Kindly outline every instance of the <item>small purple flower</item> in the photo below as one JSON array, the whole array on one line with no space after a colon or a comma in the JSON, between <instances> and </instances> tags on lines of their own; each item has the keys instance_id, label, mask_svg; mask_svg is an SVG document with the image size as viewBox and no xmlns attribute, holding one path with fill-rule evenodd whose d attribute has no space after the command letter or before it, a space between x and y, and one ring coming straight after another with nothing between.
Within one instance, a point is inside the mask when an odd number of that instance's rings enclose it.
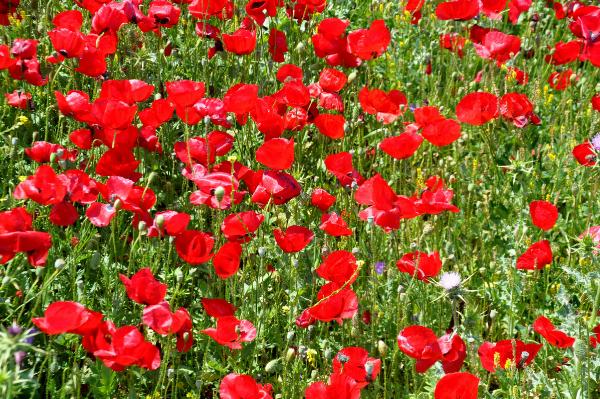
<instances>
[{"instance_id":1,"label":"small purple flower","mask_svg":"<svg viewBox=\"0 0 600 399\"><path fill-rule=\"evenodd\" d=\"M14 353L15 363L19 366L21 366L22 361L24 360L27 354L23 351L18 351Z\"/></svg>"},{"instance_id":2,"label":"small purple flower","mask_svg":"<svg viewBox=\"0 0 600 399\"><path fill-rule=\"evenodd\" d=\"M411 112L414 112L417 107L416 104L412 103L410 105L409 103L409 108Z\"/></svg>"},{"instance_id":3,"label":"small purple flower","mask_svg":"<svg viewBox=\"0 0 600 399\"><path fill-rule=\"evenodd\" d=\"M590 140L591 144L595 151L600 151L600 133L598 133Z\"/></svg>"},{"instance_id":4,"label":"small purple flower","mask_svg":"<svg viewBox=\"0 0 600 399\"><path fill-rule=\"evenodd\" d=\"M385 263L381 261L379 261L375 263L375 270L376 274L381 275L383 274L385 267Z\"/></svg>"},{"instance_id":5,"label":"small purple flower","mask_svg":"<svg viewBox=\"0 0 600 399\"><path fill-rule=\"evenodd\" d=\"M33 344L35 336L39 331L37 328L34 327L28 330L27 329L26 336L21 341L30 345Z\"/></svg>"},{"instance_id":6,"label":"small purple flower","mask_svg":"<svg viewBox=\"0 0 600 399\"><path fill-rule=\"evenodd\" d=\"M7 331L9 335L14 337L15 336L21 334L22 330L22 329L16 322L12 322L14 323L7 329Z\"/></svg>"}]
</instances>

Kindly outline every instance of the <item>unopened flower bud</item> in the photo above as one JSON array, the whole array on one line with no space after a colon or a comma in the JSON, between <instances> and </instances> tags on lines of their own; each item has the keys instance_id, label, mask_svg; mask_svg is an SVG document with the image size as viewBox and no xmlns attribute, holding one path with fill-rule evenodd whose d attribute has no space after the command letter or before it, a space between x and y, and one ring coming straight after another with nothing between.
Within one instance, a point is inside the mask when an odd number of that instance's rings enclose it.
<instances>
[{"instance_id":1,"label":"unopened flower bud","mask_svg":"<svg viewBox=\"0 0 600 399\"><path fill-rule=\"evenodd\" d=\"M54 263L54 267L57 269L61 269L65 266L65 262L64 259L60 258L57 258Z\"/></svg>"},{"instance_id":2,"label":"unopened flower bud","mask_svg":"<svg viewBox=\"0 0 600 399\"><path fill-rule=\"evenodd\" d=\"M138 229L139 233L143 235L147 234L148 230L147 225L145 221L140 221L138 224Z\"/></svg>"},{"instance_id":3,"label":"unopened flower bud","mask_svg":"<svg viewBox=\"0 0 600 399\"><path fill-rule=\"evenodd\" d=\"M377 343L377 347L379 354L381 357L385 357L387 353L388 349L388 347L386 343L383 340L379 340Z\"/></svg>"},{"instance_id":4,"label":"unopened flower bud","mask_svg":"<svg viewBox=\"0 0 600 399\"><path fill-rule=\"evenodd\" d=\"M258 254L260 257L264 257L266 253L266 249L263 247L259 247L258 250Z\"/></svg>"},{"instance_id":5,"label":"unopened flower bud","mask_svg":"<svg viewBox=\"0 0 600 399\"><path fill-rule=\"evenodd\" d=\"M357 72L355 71L354 71L349 74L347 79L347 83L351 83L355 80L357 76Z\"/></svg>"}]
</instances>

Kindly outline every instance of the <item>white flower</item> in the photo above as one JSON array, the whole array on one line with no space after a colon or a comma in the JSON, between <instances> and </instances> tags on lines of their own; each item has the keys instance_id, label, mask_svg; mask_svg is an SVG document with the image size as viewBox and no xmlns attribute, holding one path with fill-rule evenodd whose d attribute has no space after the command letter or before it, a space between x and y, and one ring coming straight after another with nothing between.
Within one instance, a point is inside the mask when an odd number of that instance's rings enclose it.
<instances>
[{"instance_id":1,"label":"white flower","mask_svg":"<svg viewBox=\"0 0 600 399\"><path fill-rule=\"evenodd\" d=\"M441 274L439 283L444 289L449 291L460 286L461 282L461 278L459 273L455 272L446 272L446 273Z\"/></svg>"}]
</instances>

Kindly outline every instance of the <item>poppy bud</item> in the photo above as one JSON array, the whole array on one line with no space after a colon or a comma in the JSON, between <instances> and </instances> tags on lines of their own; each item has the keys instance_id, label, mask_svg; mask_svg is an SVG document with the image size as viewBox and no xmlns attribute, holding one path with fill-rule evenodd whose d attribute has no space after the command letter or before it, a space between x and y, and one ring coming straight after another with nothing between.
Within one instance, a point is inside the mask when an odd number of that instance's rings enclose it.
<instances>
[{"instance_id":1,"label":"poppy bud","mask_svg":"<svg viewBox=\"0 0 600 399\"><path fill-rule=\"evenodd\" d=\"M170 380L173 377L175 370L171 368L170 367L167 371L167 375Z\"/></svg>"},{"instance_id":2,"label":"poppy bud","mask_svg":"<svg viewBox=\"0 0 600 399\"><path fill-rule=\"evenodd\" d=\"M51 153L50 156L50 160L49 158L50 163L55 163L55 162L57 158L57 154L55 153Z\"/></svg>"},{"instance_id":3,"label":"poppy bud","mask_svg":"<svg viewBox=\"0 0 600 399\"><path fill-rule=\"evenodd\" d=\"M295 336L295 332L293 331L289 331L286 336L286 339L289 341L293 340Z\"/></svg>"},{"instance_id":4,"label":"poppy bud","mask_svg":"<svg viewBox=\"0 0 600 399\"><path fill-rule=\"evenodd\" d=\"M18 143L18 137L12 137L11 140L11 146L16 146Z\"/></svg>"},{"instance_id":5,"label":"poppy bud","mask_svg":"<svg viewBox=\"0 0 600 399\"><path fill-rule=\"evenodd\" d=\"M259 247L258 250L258 254L260 257L264 257L266 253L266 249L263 247Z\"/></svg>"},{"instance_id":6,"label":"poppy bud","mask_svg":"<svg viewBox=\"0 0 600 399\"><path fill-rule=\"evenodd\" d=\"M372 380L372 377L374 369L374 365L372 361L367 361L365 364L365 369L367 376L367 380Z\"/></svg>"},{"instance_id":7,"label":"poppy bud","mask_svg":"<svg viewBox=\"0 0 600 399\"><path fill-rule=\"evenodd\" d=\"M377 342L377 346L378 352L381 357L385 357L387 353L388 347L386 343L382 340L380 340Z\"/></svg>"},{"instance_id":8,"label":"poppy bud","mask_svg":"<svg viewBox=\"0 0 600 399\"><path fill-rule=\"evenodd\" d=\"M99 265L101 257L100 253L96 251L95 251L92 255L90 259L90 266L92 269L96 269Z\"/></svg>"},{"instance_id":9,"label":"poppy bud","mask_svg":"<svg viewBox=\"0 0 600 399\"><path fill-rule=\"evenodd\" d=\"M311 373L311 379L313 379L317 378L318 374L318 371L316 370L312 370Z\"/></svg>"},{"instance_id":10,"label":"poppy bud","mask_svg":"<svg viewBox=\"0 0 600 399\"><path fill-rule=\"evenodd\" d=\"M82 293L84 288L84 284L82 280L77 280L76 284L78 293Z\"/></svg>"},{"instance_id":11,"label":"poppy bud","mask_svg":"<svg viewBox=\"0 0 600 399\"><path fill-rule=\"evenodd\" d=\"M302 52L305 48L305 46L303 42L299 42L296 47L295 50L297 52Z\"/></svg>"},{"instance_id":12,"label":"poppy bud","mask_svg":"<svg viewBox=\"0 0 600 399\"><path fill-rule=\"evenodd\" d=\"M490 319L494 319L497 315L497 311L494 309L492 309L489 314Z\"/></svg>"},{"instance_id":13,"label":"poppy bud","mask_svg":"<svg viewBox=\"0 0 600 399\"><path fill-rule=\"evenodd\" d=\"M347 82L348 84L355 80L357 76L357 72L355 70L348 75Z\"/></svg>"},{"instance_id":14,"label":"poppy bud","mask_svg":"<svg viewBox=\"0 0 600 399\"><path fill-rule=\"evenodd\" d=\"M142 221L141 220L138 224L138 229L139 233L143 235L147 234L148 231L146 222Z\"/></svg>"},{"instance_id":15,"label":"poppy bud","mask_svg":"<svg viewBox=\"0 0 600 399\"><path fill-rule=\"evenodd\" d=\"M61 269L65 266L65 262L64 259L60 258L55 260L54 267L57 269Z\"/></svg>"},{"instance_id":16,"label":"poppy bud","mask_svg":"<svg viewBox=\"0 0 600 399\"><path fill-rule=\"evenodd\" d=\"M294 349L292 348L288 348L285 358L286 362L290 362L296 354Z\"/></svg>"},{"instance_id":17,"label":"poppy bud","mask_svg":"<svg viewBox=\"0 0 600 399\"><path fill-rule=\"evenodd\" d=\"M179 268L177 268L174 272L177 282L177 283L181 283L183 280L183 273L181 269Z\"/></svg>"},{"instance_id":18,"label":"poppy bud","mask_svg":"<svg viewBox=\"0 0 600 399\"><path fill-rule=\"evenodd\" d=\"M219 203L223 200L225 194L225 190L224 187L220 186L218 186L215 190L214 194L216 198Z\"/></svg>"},{"instance_id":19,"label":"poppy bud","mask_svg":"<svg viewBox=\"0 0 600 399\"><path fill-rule=\"evenodd\" d=\"M274 359L268 362L265 367L265 371L268 373L273 373L279 371L281 363L279 358L275 359Z\"/></svg>"},{"instance_id":20,"label":"poppy bud","mask_svg":"<svg viewBox=\"0 0 600 399\"><path fill-rule=\"evenodd\" d=\"M333 351L329 348L328 348L324 351L324 355L325 359L330 360L332 360L333 356Z\"/></svg>"}]
</instances>

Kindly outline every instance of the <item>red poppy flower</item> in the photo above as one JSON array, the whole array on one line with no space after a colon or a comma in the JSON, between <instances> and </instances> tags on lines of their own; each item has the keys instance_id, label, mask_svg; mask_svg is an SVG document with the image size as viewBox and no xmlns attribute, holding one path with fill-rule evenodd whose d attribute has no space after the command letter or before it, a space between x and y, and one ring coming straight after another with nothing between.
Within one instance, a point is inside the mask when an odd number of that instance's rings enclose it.
<instances>
[{"instance_id":1,"label":"red poppy flower","mask_svg":"<svg viewBox=\"0 0 600 399\"><path fill-rule=\"evenodd\" d=\"M316 269L316 273L322 278L330 282L333 282L339 285L352 284L358 276L358 270L357 261L354 255L350 252L343 250L339 250L331 253L324 259L320 266Z\"/></svg>"},{"instance_id":2,"label":"red poppy flower","mask_svg":"<svg viewBox=\"0 0 600 399\"><path fill-rule=\"evenodd\" d=\"M256 160L262 164L272 169L281 170L289 169L292 165L294 161L294 139L274 138L265 141L256 151Z\"/></svg>"},{"instance_id":3,"label":"red poppy flower","mask_svg":"<svg viewBox=\"0 0 600 399\"><path fill-rule=\"evenodd\" d=\"M477 0L454 0L452 1L443 2L437 5L435 12L436 16L439 20L469 20L476 17L479 13L479 4Z\"/></svg>"},{"instance_id":4,"label":"red poppy flower","mask_svg":"<svg viewBox=\"0 0 600 399\"><path fill-rule=\"evenodd\" d=\"M332 195L325 190L320 188L317 188L312 191L311 196L311 205L312 205L320 209L322 212L326 212L336 201L336 197Z\"/></svg>"},{"instance_id":5,"label":"red poppy flower","mask_svg":"<svg viewBox=\"0 0 600 399\"><path fill-rule=\"evenodd\" d=\"M494 94L483 92L476 92L468 94L460 100L456 108L456 113L457 117L461 122L477 126L482 125L495 118L498 116L498 99Z\"/></svg>"},{"instance_id":6,"label":"red poppy flower","mask_svg":"<svg viewBox=\"0 0 600 399\"><path fill-rule=\"evenodd\" d=\"M23 110L27 110L32 108L32 96L29 92L25 92L18 90L16 90L11 93L5 93L5 97L9 105Z\"/></svg>"},{"instance_id":7,"label":"red poppy flower","mask_svg":"<svg viewBox=\"0 0 600 399\"><path fill-rule=\"evenodd\" d=\"M371 382L375 381L381 369L381 360L379 359L369 357L367 350L361 347L346 347L339 351L333 360L333 374L344 374L355 380L361 387L365 387Z\"/></svg>"},{"instance_id":8,"label":"red poppy flower","mask_svg":"<svg viewBox=\"0 0 600 399\"><path fill-rule=\"evenodd\" d=\"M454 194L451 189L445 189L443 180L439 177L433 176L426 181L427 189L422 192L420 197L414 203L418 212L422 214L438 214L445 211L455 212L459 212L458 208L450 203Z\"/></svg>"},{"instance_id":9,"label":"red poppy flower","mask_svg":"<svg viewBox=\"0 0 600 399\"><path fill-rule=\"evenodd\" d=\"M558 210L554 205L546 201L537 200L539 201L532 201L529 206L529 209L533 224L543 230L550 230L555 224L557 220L559 215Z\"/></svg>"},{"instance_id":10,"label":"red poppy flower","mask_svg":"<svg viewBox=\"0 0 600 399\"><path fill-rule=\"evenodd\" d=\"M348 51L359 58L366 61L380 56L385 52L391 41L391 35L389 30L383 20L374 20L368 29L360 29L349 33L347 37Z\"/></svg>"},{"instance_id":11,"label":"red poppy flower","mask_svg":"<svg viewBox=\"0 0 600 399\"><path fill-rule=\"evenodd\" d=\"M137 103L146 101L152 94L154 90L154 86L147 83L141 80L133 79L127 80L108 80L103 82L100 93L99 99L115 100L123 102L129 105L133 105Z\"/></svg>"},{"instance_id":12,"label":"red poppy flower","mask_svg":"<svg viewBox=\"0 0 600 399\"><path fill-rule=\"evenodd\" d=\"M163 301L166 294L167 285L156 280L151 271L150 268L142 268L129 279L126 275L120 274L119 277L126 289L127 295L131 300L140 304L149 305L156 305Z\"/></svg>"},{"instance_id":13,"label":"red poppy flower","mask_svg":"<svg viewBox=\"0 0 600 399\"><path fill-rule=\"evenodd\" d=\"M554 72L549 76L548 81L549 85L554 89L559 91L563 91L570 86L572 82L578 79L577 74L576 76L570 68L566 70L561 72Z\"/></svg>"},{"instance_id":14,"label":"red poppy flower","mask_svg":"<svg viewBox=\"0 0 600 399\"><path fill-rule=\"evenodd\" d=\"M217 318L228 316L233 316L237 308L228 302L223 299L202 298L201 301L203 307L209 316Z\"/></svg>"},{"instance_id":15,"label":"red poppy flower","mask_svg":"<svg viewBox=\"0 0 600 399\"><path fill-rule=\"evenodd\" d=\"M478 352L481 363L484 369L493 373L499 368L504 369L508 368L511 364L519 369L530 364L535 358L542 345L534 343L526 344L519 340L503 340L496 343L485 342L479 347Z\"/></svg>"},{"instance_id":16,"label":"red poppy flower","mask_svg":"<svg viewBox=\"0 0 600 399\"><path fill-rule=\"evenodd\" d=\"M552 263L553 256L549 240L542 240L531 245L517 260L517 269L524 270L531 270L542 269L546 266Z\"/></svg>"},{"instance_id":17,"label":"red poppy flower","mask_svg":"<svg viewBox=\"0 0 600 399\"><path fill-rule=\"evenodd\" d=\"M61 175L57 175L51 167L47 165L41 165L36 171L34 175L30 176L24 181L18 184L13 193L14 199L29 199L41 205L53 205L62 202L67 193L65 182Z\"/></svg>"},{"instance_id":18,"label":"red poppy flower","mask_svg":"<svg viewBox=\"0 0 600 399\"><path fill-rule=\"evenodd\" d=\"M498 31L488 31L480 37L474 38L472 33L471 37L476 51L479 56L485 59L495 60L497 63L502 64L506 63L506 62L520 51L521 41L519 37L511 35Z\"/></svg>"},{"instance_id":19,"label":"red poppy flower","mask_svg":"<svg viewBox=\"0 0 600 399\"><path fill-rule=\"evenodd\" d=\"M246 17L243 21L241 27L231 34L222 34L222 40L224 49L229 52L239 55L244 55L252 53L256 46L256 32L253 21Z\"/></svg>"},{"instance_id":20,"label":"red poppy flower","mask_svg":"<svg viewBox=\"0 0 600 399\"><path fill-rule=\"evenodd\" d=\"M259 183L254 188L252 195L252 201L262 207L266 206L270 202L276 205L281 205L300 195L301 191L301 187L293 176L284 172L269 170L271 171L260 171L258 175L259 179Z\"/></svg>"},{"instance_id":21,"label":"red poppy flower","mask_svg":"<svg viewBox=\"0 0 600 399\"><path fill-rule=\"evenodd\" d=\"M285 33L277 29L273 28L270 30L268 42L269 46L269 52L274 62L284 62L285 53L288 53L288 48ZM263 2L262 0L259 1Z\"/></svg>"},{"instance_id":22,"label":"red poppy flower","mask_svg":"<svg viewBox=\"0 0 600 399\"><path fill-rule=\"evenodd\" d=\"M531 122L537 125L541 123L539 117L533 113L533 105L525 94L513 93L506 93L500 100L499 106L500 114L505 118L513 122L514 126L521 128L525 126L530 122Z\"/></svg>"},{"instance_id":23,"label":"red poppy flower","mask_svg":"<svg viewBox=\"0 0 600 399\"><path fill-rule=\"evenodd\" d=\"M91 113L96 119L97 124L104 128L113 129L124 129L131 125L137 111L137 106L128 104L122 101L113 99L100 98L95 101L92 106Z\"/></svg>"},{"instance_id":24,"label":"red poppy flower","mask_svg":"<svg viewBox=\"0 0 600 399\"><path fill-rule=\"evenodd\" d=\"M398 333L397 341L399 349L408 356L421 361L427 361L434 362L442 359L442 353L438 343L437 337L433 331L429 328L417 325L413 325L405 328Z\"/></svg>"},{"instance_id":25,"label":"red poppy flower","mask_svg":"<svg viewBox=\"0 0 600 399\"><path fill-rule=\"evenodd\" d=\"M108 367L115 371L121 371L128 367L133 365L152 370L157 369L160 365L160 351L156 346L147 341L139 330L134 326L126 326L115 329L114 325L107 328L107 331L98 331L96 337L90 336L84 337L84 342L89 342L85 345L94 349L92 353L95 357L99 359Z\"/></svg>"},{"instance_id":26,"label":"red poppy flower","mask_svg":"<svg viewBox=\"0 0 600 399\"><path fill-rule=\"evenodd\" d=\"M397 263L397 267L399 271L412 275L421 281L428 282L429 278L434 277L440 272L442 265L438 251L435 251L429 254L418 251L414 252L405 254Z\"/></svg>"},{"instance_id":27,"label":"red poppy flower","mask_svg":"<svg viewBox=\"0 0 600 399\"><path fill-rule=\"evenodd\" d=\"M553 53L545 56L545 61L553 65L562 65L576 61L579 57L581 50L581 42L576 40L565 43L561 41L555 44Z\"/></svg>"},{"instance_id":28,"label":"red poppy flower","mask_svg":"<svg viewBox=\"0 0 600 399\"><path fill-rule=\"evenodd\" d=\"M56 14L52 20L53 25L57 28L63 28L68 29L74 31L79 31L83 23L83 16L79 10L68 10Z\"/></svg>"},{"instance_id":29,"label":"red poppy flower","mask_svg":"<svg viewBox=\"0 0 600 399\"><path fill-rule=\"evenodd\" d=\"M461 369L467 354L467 348L465 343L459 335L452 332L438 338L438 343L442 352L443 357L441 361L443 369L445 373L452 373L457 372ZM418 373L419 371L420 361L417 361L416 366Z\"/></svg>"},{"instance_id":30,"label":"red poppy flower","mask_svg":"<svg viewBox=\"0 0 600 399\"><path fill-rule=\"evenodd\" d=\"M335 212L332 212L327 214L322 214L321 219L321 223L319 229L323 230L327 234L336 237L345 236L349 236L353 234L353 232L348 226L346 222Z\"/></svg>"},{"instance_id":31,"label":"red poppy flower","mask_svg":"<svg viewBox=\"0 0 600 399\"><path fill-rule=\"evenodd\" d=\"M466 372L446 374L437 382L434 393L434 399L478 399L478 392L479 378L472 374Z\"/></svg>"},{"instance_id":32,"label":"red poppy flower","mask_svg":"<svg viewBox=\"0 0 600 399\"><path fill-rule=\"evenodd\" d=\"M148 237L163 237L167 235L175 237L187 230L187 227L191 219L190 215L186 213L173 211L162 211L164 212L159 212L155 215L152 226L149 227L148 232Z\"/></svg>"},{"instance_id":33,"label":"red poppy flower","mask_svg":"<svg viewBox=\"0 0 600 399\"><path fill-rule=\"evenodd\" d=\"M316 56L320 58L325 58L328 64L332 66L357 67L363 62L359 57L349 52L348 40L345 32L350 22L336 18L326 18L319 23L317 30L317 34L312 36L312 41ZM370 51L383 51L382 46L385 42L386 37L378 23L373 33L383 40L371 49L358 43L363 40L357 40L369 35L363 30L355 34L355 50L366 56L371 57L372 55Z\"/></svg>"},{"instance_id":34,"label":"red poppy flower","mask_svg":"<svg viewBox=\"0 0 600 399\"><path fill-rule=\"evenodd\" d=\"M440 47L456 53L461 59L463 56L463 50L467 39L460 35L456 33L448 33L440 35Z\"/></svg>"},{"instance_id":35,"label":"red poppy flower","mask_svg":"<svg viewBox=\"0 0 600 399\"><path fill-rule=\"evenodd\" d=\"M235 241L228 241L219 249L213 258L213 263L217 276L222 279L226 279L236 274L239 268L242 251L242 247L240 243Z\"/></svg>"},{"instance_id":36,"label":"red poppy flower","mask_svg":"<svg viewBox=\"0 0 600 399\"><path fill-rule=\"evenodd\" d=\"M324 162L328 171L332 173L338 180L342 186L349 186L354 182L360 185L365 180L356 169L354 169L352 162L352 155L348 152L343 152L327 156Z\"/></svg>"},{"instance_id":37,"label":"red poppy flower","mask_svg":"<svg viewBox=\"0 0 600 399\"><path fill-rule=\"evenodd\" d=\"M96 122L95 118L91 115L91 104L89 100L89 96L86 92L72 90L68 92L66 96L57 91L54 92L58 107L60 111L63 115L72 117L78 121L92 124Z\"/></svg>"},{"instance_id":38,"label":"red poppy flower","mask_svg":"<svg viewBox=\"0 0 600 399\"><path fill-rule=\"evenodd\" d=\"M279 247L286 253L294 253L302 250L314 239L314 233L306 227L294 225L287 228L284 233L281 229L274 229L273 231L274 237Z\"/></svg>"},{"instance_id":39,"label":"red poppy flower","mask_svg":"<svg viewBox=\"0 0 600 399\"><path fill-rule=\"evenodd\" d=\"M320 114L315 118L314 123L320 133L324 135L333 139L339 139L343 138L345 134L344 131L345 119L343 115L337 114Z\"/></svg>"},{"instance_id":40,"label":"red poppy flower","mask_svg":"<svg viewBox=\"0 0 600 399\"><path fill-rule=\"evenodd\" d=\"M212 250L214 246L214 238L210 234L195 230L187 230L176 237L175 241L175 245L178 255L185 261L193 265L205 263L213 257Z\"/></svg>"},{"instance_id":41,"label":"red poppy flower","mask_svg":"<svg viewBox=\"0 0 600 399\"><path fill-rule=\"evenodd\" d=\"M447 146L460 138L461 132L460 124L456 121L452 119L443 119L424 126L421 135L432 144L439 147Z\"/></svg>"},{"instance_id":42,"label":"red poppy flower","mask_svg":"<svg viewBox=\"0 0 600 399\"><path fill-rule=\"evenodd\" d=\"M340 326L343 322L343 319L350 319L358 312L358 300L356 295L352 289L348 287L343 288L337 284L332 282L321 287L317 296L317 304L308 309L308 314L313 318L320 321L327 322L335 320Z\"/></svg>"},{"instance_id":43,"label":"red poppy flower","mask_svg":"<svg viewBox=\"0 0 600 399\"><path fill-rule=\"evenodd\" d=\"M419 148L423 140L423 136L413 132L408 131L396 136L385 138L379 143L379 148L387 154L396 159L403 159L411 157Z\"/></svg>"},{"instance_id":44,"label":"red poppy flower","mask_svg":"<svg viewBox=\"0 0 600 399\"><path fill-rule=\"evenodd\" d=\"M167 82L165 86L168 96L169 101L179 108L185 108L193 105L205 95L205 86L203 82L198 82L187 80L178 80L180 81Z\"/></svg>"},{"instance_id":45,"label":"red poppy flower","mask_svg":"<svg viewBox=\"0 0 600 399\"><path fill-rule=\"evenodd\" d=\"M346 374L334 373L330 375L327 385L323 382L313 382L305 391L305 399L359 399L362 387L361 384Z\"/></svg>"},{"instance_id":46,"label":"red poppy flower","mask_svg":"<svg viewBox=\"0 0 600 399\"><path fill-rule=\"evenodd\" d=\"M96 166L96 173L101 176L118 176L135 181L139 180L141 178L141 174L135 171L141 162L137 160L131 150L123 149L112 149L105 152L100 158Z\"/></svg>"},{"instance_id":47,"label":"red poppy flower","mask_svg":"<svg viewBox=\"0 0 600 399\"><path fill-rule=\"evenodd\" d=\"M285 64L278 68L276 75L276 79L280 82L284 83L289 80L290 81L299 80L297 81L302 81L303 77L303 73L302 69L298 66L294 64Z\"/></svg>"},{"instance_id":48,"label":"red poppy flower","mask_svg":"<svg viewBox=\"0 0 600 399\"><path fill-rule=\"evenodd\" d=\"M68 58L77 58L81 56L85 48L85 40L83 35L80 31L75 31L65 28L58 28L48 32L53 48L63 57Z\"/></svg>"},{"instance_id":49,"label":"red poppy flower","mask_svg":"<svg viewBox=\"0 0 600 399\"><path fill-rule=\"evenodd\" d=\"M392 90L388 93L378 89L368 89L367 87L363 87L359 93L359 101L363 111L369 114L376 115L377 120L385 124L393 123L404 111L407 104L406 96L401 92L397 90Z\"/></svg>"},{"instance_id":50,"label":"red poppy flower","mask_svg":"<svg viewBox=\"0 0 600 399\"><path fill-rule=\"evenodd\" d=\"M33 143L31 147L25 149L25 154L34 161L40 163L45 163L50 162L53 153L57 160L64 160L75 161L77 155L77 151L70 151L60 145L43 141L37 141Z\"/></svg>"},{"instance_id":51,"label":"red poppy flower","mask_svg":"<svg viewBox=\"0 0 600 399\"><path fill-rule=\"evenodd\" d=\"M245 212L241 212L229 215L224 219L221 225L221 230L227 240L236 241L243 243L248 242L254 237L256 231L264 220L264 215L254 211L247 211Z\"/></svg>"},{"instance_id":52,"label":"red poppy flower","mask_svg":"<svg viewBox=\"0 0 600 399\"><path fill-rule=\"evenodd\" d=\"M83 335L87 334L97 329L102 321L103 315L100 313L92 311L88 309L80 303L69 301L63 302L54 302L47 307L44 313L44 317L32 318L32 322L43 332L50 335L54 335L68 333Z\"/></svg>"},{"instance_id":53,"label":"red poppy flower","mask_svg":"<svg viewBox=\"0 0 600 399\"><path fill-rule=\"evenodd\" d=\"M593 109L599 112L600 112L600 94L596 94L591 98L591 102Z\"/></svg>"},{"instance_id":54,"label":"red poppy flower","mask_svg":"<svg viewBox=\"0 0 600 399\"><path fill-rule=\"evenodd\" d=\"M169 302L163 301L157 304L146 306L143 311L143 317L142 315L143 324L151 328L152 330L161 335L177 334L184 326L186 322L191 323L190 315L184 308L180 308L175 312L171 312Z\"/></svg>"},{"instance_id":55,"label":"red poppy flower","mask_svg":"<svg viewBox=\"0 0 600 399\"><path fill-rule=\"evenodd\" d=\"M589 141L578 145L573 148L572 153L576 160L580 165L587 166L594 166L596 163L596 153L594 148Z\"/></svg>"},{"instance_id":56,"label":"red poppy flower","mask_svg":"<svg viewBox=\"0 0 600 399\"><path fill-rule=\"evenodd\" d=\"M190 4L188 10L191 15L196 18L203 19L208 19L212 16L220 16L223 12L228 3L228 0L193 0Z\"/></svg>"},{"instance_id":57,"label":"red poppy flower","mask_svg":"<svg viewBox=\"0 0 600 399\"><path fill-rule=\"evenodd\" d=\"M533 323L533 328L537 333L541 335L553 346L560 348L568 348L574 346L575 338L569 336L565 333L557 329L549 319L543 316L539 316Z\"/></svg>"},{"instance_id":58,"label":"red poppy flower","mask_svg":"<svg viewBox=\"0 0 600 399\"><path fill-rule=\"evenodd\" d=\"M10 49L7 45L0 45L0 70L7 69L8 69L16 63L16 60L11 58L11 54Z\"/></svg>"},{"instance_id":59,"label":"red poppy flower","mask_svg":"<svg viewBox=\"0 0 600 399\"><path fill-rule=\"evenodd\" d=\"M251 376L231 373L224 377L219 386L219 395L221 399L272 399L272 389L270 384L262 385L257 383Z\"/></svg>"},{"instance_id":60,"label":"red poppy flower","mask_svg":"<svg viewBox=\"0 0 600 399\"><path fill-rule=\"evenodd\" d=\"M590 335L589 341L590 339L590 344L593 348L597 348L600 343L600 324L598 325L592 329L592 333L594 333Z\"/></svg>"},{"instance_id":61,"label":"red poppy flower","mask_svg":"<svg viewBox=\"0 0 600 399\"><path fill-rule=\"evenodd\" d=\"M233 316L222 316L217 319L217 327L202 330L201 333L208 335L218 343L231 349L242 349L242 342L252 342L256 336L256 330L253 324L247 320L240 320Z\"/></svg>"},{"instance_id":62,"label":"red poppy flower","mask_svg":"<svg viewBox=\"0 0 600 399\"><path fill-rule=\"evenodd\" d=\"M321 71L319 78L319 86L324 90L328 92L337 92L341 91L347 82L347 77L345 73L336 69L330 68L326 68Z\"/></svg>"},{"instance_id":63,"label":"red poppy flower","mask_svg":"<svg viewBox=\"0 0 600 399\"><path fill-rule=\"evenodd\" d=\"M509 9L509 19L513 25L517 24L520 15L525 12L528 11L532 4L532 0L510 0L508 5Z\"/></svg>"}]
</instances>

